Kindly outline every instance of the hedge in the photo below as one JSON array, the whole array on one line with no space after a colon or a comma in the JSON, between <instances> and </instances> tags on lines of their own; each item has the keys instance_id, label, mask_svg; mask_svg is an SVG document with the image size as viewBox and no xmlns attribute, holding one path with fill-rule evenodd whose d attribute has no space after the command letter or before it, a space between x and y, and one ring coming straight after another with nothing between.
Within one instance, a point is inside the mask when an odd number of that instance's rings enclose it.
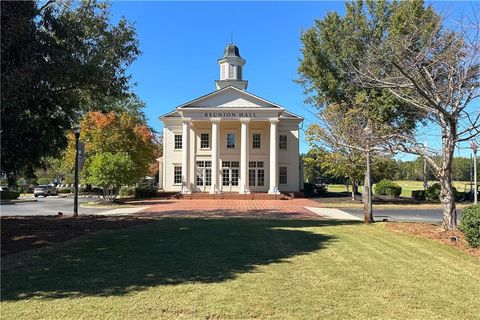
<instances>
[{"instance_id":1,"label":"hedge","mask_svg":"<svg viewBox=\"0 0 480 320\"><path fill-rule=\"evenodd\" d=\"M20 192L10 191L0 191L0 199L5 200L11 200L16 199L20 196Z\"/></svg>"},{"instance_id":2,"label":"hedge","mask_svg":"<svg viewBox=\"0 0 480 320\"><path fill-rule=\"evenodd\" d=\"M135 190L134 195L135 193L135 198L148 198L156 196L157 189L155 188L150 188L140 187L136 187Z\"/></svg>"},{"instance_id":3,"label":"hedge","mask_svg":"<svg viewBox=\"0 0 480 320\"><path fill-rule=\"evenodd\" d=\"M466 208L462 211L461 215L461 219L460 228L464 235L470 246L476 248L480 247L480 204L476 204L478 205L473 205Z\"/></svg>"},{"instance_id":4,"label":"hedge","mask_svg":"<svg viewBox=\"0 0 480 320\"><path fill-rule=\"evenodd\" d=\"M439 202L440 201L440 197L441 187L439 183L435 183L428 187L425 191L425 199L429 201L435 202ZM458 192L456 188L452 186L453 191L454 195L454 200L457 201L463 200L464 196L464 192Z\"/></svg>"},{"instance_id":5,"label":"hedge","mask_svg":"<svg viewBox=\"0 0 480 320\"><path fill-rule=\"evenodd\" d=\"M411 197L417 200L425 200L425 196L426 190L412 190Z\"/></svg>"},{"instance_id":6,"label":"hedge","mask_svg":"<svg viewBox=\"0 0 480 320\"><path fill-rule=\"evenodd\" d=\"M400 196L402 190L401 186L397 184L390 180L384 179L383 179L374 186L374 190L375 194L380 195L387 195L396 197Z\"/></svg>"}]
</instances>

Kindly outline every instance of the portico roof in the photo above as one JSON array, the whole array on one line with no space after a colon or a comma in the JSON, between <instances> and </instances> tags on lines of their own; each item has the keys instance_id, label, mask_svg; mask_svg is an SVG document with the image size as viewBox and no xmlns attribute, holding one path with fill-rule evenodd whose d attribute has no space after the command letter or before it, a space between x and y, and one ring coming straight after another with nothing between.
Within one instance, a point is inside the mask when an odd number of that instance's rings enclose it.
<instances>
[{"instance_id":1,"label":"portico roof","mask_svg":"<svg viewBox=\"0 0 480 320\"><path fill-rule=\"evenodd\" d=\"M248 92L237 88L233 86L227 86L227 87L214 91L198 98L178 106L172 111L159 117L162 118L172 118L181 117L181 111L185 110L204 109L212 110L219 109L224 111L229 110L262 110L271 109L281 111L280 117L299 120L303 120L303 118L285 110L282 106Z\"/></svg>"}]
</instances>

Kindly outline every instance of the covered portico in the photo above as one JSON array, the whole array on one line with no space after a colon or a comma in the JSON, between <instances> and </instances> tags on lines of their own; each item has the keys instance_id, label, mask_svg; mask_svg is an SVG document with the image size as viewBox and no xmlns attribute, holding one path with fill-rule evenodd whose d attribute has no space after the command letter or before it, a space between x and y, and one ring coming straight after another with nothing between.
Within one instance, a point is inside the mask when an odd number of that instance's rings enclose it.
<instances>
[{"instance_id":1,"label":"covered portico","mask_svg":"<svg viewBox=\"0 0 480 320\"><path fill-rule=\"evenodd\" d=\"M209 160L211 165L211 177L209 183L209 190L202 190L214 194L229 191L237 191L241 194L247 194L251 192L252 181L249 181L249 171L251 166L250 147L251 143L250 138L251 134L250 127L258 124L268 128L268 153L266 157L262 154L255 154L254 161L263 165L263 161L256 160L266 158L268 162L268 194L279 194L278 181L278 134L279 112L284 110L264 110L259 114L255 112L211 112L198 110L182 110L182 139L185 145L182 151L182 163L187 164L182 167L182 193L188 194L198 189L190 176L192 172L197 172L197 168L191 171L189 159L197 158L199 154L190 154L192 150L199 149L191 146L191 130L196 137L195 130L196 126L201 130L210 125L211 139L211 144ZM234 152L228 152L220 145L221 127L232 128L240 127L240 135L239 154ZM232 177L226 180L224 176L227 168L224 164L234 158L239 155L239 168L238 185L235 181L232 189ZM254 185L256 191L265 191L260 187L264 185L263 181L261 186ZM225 190L225 181L229 182L230 189ZM199 157L203 160L207 157Z\"/></svg>"}]
</instances>

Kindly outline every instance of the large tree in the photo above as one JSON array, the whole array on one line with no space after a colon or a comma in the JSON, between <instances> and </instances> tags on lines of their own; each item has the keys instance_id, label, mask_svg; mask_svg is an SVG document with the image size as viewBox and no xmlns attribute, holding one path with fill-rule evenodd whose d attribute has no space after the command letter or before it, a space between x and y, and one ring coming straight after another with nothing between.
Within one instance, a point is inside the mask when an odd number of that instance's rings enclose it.
<instances>
[{"instance_id":1,"label":"large tree","mask_svg":"<svg viewBox=\"0 0 480 320\"><path fill-rule=\"evenodd\" d=\"M2 172L14 179L19 172L33 173L33 169L41 164L42 160L49 156L58 156L58 152L66 146L66 132L75 126L84 112L102 105L107 100L113 97L121 97L128 94L130 77L127 73L127 68L135 59L139 53L138 44L134 27L123 18L115 24L110 23L109 4L105 2L89 1L1 1L1 162Z\"/></svg>"},{"instance_id":2,"label":"large tree","mask_svg":"<svg viewBox=\"0 0 480 320\"><path fill-rule=\"evenodd\" d=\"M82 175L87 181L89 172L88 168L97 154L104 153L109 153L113 154L122 153L129 155L134 167L134 174L137 180L151 174L152 163L156 163L156 157L158 157L160 147L156 141L155 133L147 126L143 118L131 113L127 112L116 113L88 112L80 123L81 134L80 135L80 142L84 144L85 156L84 170L82 171ZM75 140L74 136L71 132L68 136L68 145L66 153L66 163L73 171L75 160Z\"/></svg>"},{"instance_id":3,"label":"large tree","mask_svg":"<svg viewBox=\"0 0 480 320\"><path fill-rule=\"evenodd\" d=\"M473 106L480 96L480 30L479 21L460 21L456 30L447 27L443 19L421 1L400 2L391 18L392 23L380 43L365 42L366 49L361 61L357 66L353 66L356 72L353 76L359 86L366 88L376 88L387 91L397 99L403 102L411 113L422 112L425 116L415 122L425 125L430 132L438 128L440 148L424 147L414 134L395 134L395 143L392 147L405 152L419 155L425 158L439 180L441 188L440 200L443 205L443 224L445 229L454 229L458 223L452 181L454 152L458 143L469 141L480 133L480 112L478 107ZM479 7L472 7L477 13Z\"/></svg>"},{"instance_id":4,"label":"large tree","mask_svg":"<svg viewBox=\"0 0 480 320\"><path fill-rule=\"evenodd\" d=\"M323 131L319 137L324 145L336 153L346 154L361 152L368 155L377 148L377 144L386 140L394 133L411 133L415 128L415 119L418 115L411 112L405 112L405 104L386 90L352 85L352 78L355 71L354 67L359 65L368 48L367 43L381 43L383 36L389 27L389 21L395 6L388 1L346 2L346 15L342 17L334 12L330 13L323 19L315 21L315 25L303 33L301 39L303 44L301 65L299 66L300 80L308 96L306 100L318 109L317 115ZM373 220L370 212L366 211L366 222ZM370 188L369 174L365 174L367 188ZM341 117L347 113L350 117Z\"/></svg>"}]
</instances>

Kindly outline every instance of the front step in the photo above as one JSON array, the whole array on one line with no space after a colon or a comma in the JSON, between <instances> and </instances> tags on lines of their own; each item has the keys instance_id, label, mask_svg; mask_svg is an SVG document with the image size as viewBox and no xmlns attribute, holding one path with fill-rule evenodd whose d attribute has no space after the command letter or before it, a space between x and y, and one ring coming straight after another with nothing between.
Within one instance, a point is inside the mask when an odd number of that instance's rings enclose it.
<instances>
[{"instance_id":1,"label":"front step","mask_svg":"<svg viewBox=\"0 0 480 320\"><path fill-rule=\"evenodd\" d=\"M218 199L241 200L288 200L292 198L284 194L274 195L266 193L253 193L249 194L227 193L214 194L199 192L195 192L191 194L182 194L178 195L178 198L183 199Z\"/></svg>"}]
</instances>

